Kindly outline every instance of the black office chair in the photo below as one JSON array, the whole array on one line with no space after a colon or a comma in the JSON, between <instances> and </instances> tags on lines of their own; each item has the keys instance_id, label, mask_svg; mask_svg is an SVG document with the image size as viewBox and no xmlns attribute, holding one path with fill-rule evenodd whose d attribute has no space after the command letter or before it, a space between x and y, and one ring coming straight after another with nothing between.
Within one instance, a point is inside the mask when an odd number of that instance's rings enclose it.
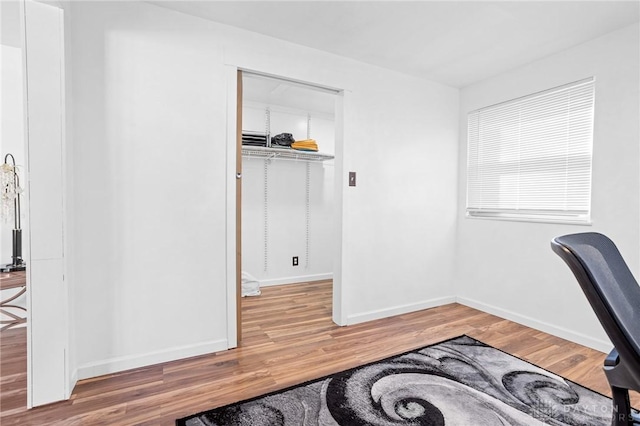
<instances>
[{"instance_id":1,"label":"black office chair","mask_svg":"<svg viewBox=\"0 0 640 426\"><path fill-rule=\"evenodd\" d=\"M627 425L640 424L640 416L633 414L629 401L629 390L640 391L640 288L614 243L607 237L598 233L582 233L558 237L552 240L551 247L567 264L577 279L585 295L614 346L604 363L604 370L613 394L613 406L612 425Z\"/></svg>"}]
</instances>

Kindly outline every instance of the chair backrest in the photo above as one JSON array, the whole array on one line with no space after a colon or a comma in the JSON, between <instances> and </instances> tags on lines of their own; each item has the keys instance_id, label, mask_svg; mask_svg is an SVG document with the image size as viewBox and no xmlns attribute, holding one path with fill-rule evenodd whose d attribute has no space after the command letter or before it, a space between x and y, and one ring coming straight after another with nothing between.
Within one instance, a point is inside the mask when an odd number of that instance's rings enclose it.
<instances>
[{"instance_id":1,"label":"chair backrest","mask_svg":"<svg viewBox=\"0 0 640 426\"><path fill-rule=\"evenodd\" d=\"M616 246L608 237L598 233L581 233L557 237L551 241L552 248L567 264L574 274L598 318L621 358L631 369L636 371L636 381L640 381L640 288Z\"/></svg>"}]
</instances>

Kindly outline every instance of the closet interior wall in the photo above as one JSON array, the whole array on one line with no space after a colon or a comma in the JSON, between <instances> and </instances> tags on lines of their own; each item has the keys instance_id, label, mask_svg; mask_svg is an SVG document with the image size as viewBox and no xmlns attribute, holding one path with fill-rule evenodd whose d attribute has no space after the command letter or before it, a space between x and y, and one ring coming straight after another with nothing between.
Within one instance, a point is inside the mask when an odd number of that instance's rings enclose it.
<instances>
[{"instance_id":1,"label":"closet interior wall","mask_svg":"<svg viewBox=\"0 0 640 426\"><path fill-rule=\"evenodd\" d=\"M262 158L243 154L242 225L242 270L256 278L262 286L314 281L332 278L333 216L334 160L318 161L277 158ZM296 141L311 138L316 140L321 153L333 155L335 151L334 115L327 111L317 111L286 105L287 97L283 95L278 103L252 98L251 83L244 88L243 113L243 131L268 132L272 136L281 133L291 133ZM296 102L300 102L300 89L295 91ZM293 265L293 257L298 257L298 266ZM323 94L332 97L336 95Z\"/></svg>"}]
</instances>

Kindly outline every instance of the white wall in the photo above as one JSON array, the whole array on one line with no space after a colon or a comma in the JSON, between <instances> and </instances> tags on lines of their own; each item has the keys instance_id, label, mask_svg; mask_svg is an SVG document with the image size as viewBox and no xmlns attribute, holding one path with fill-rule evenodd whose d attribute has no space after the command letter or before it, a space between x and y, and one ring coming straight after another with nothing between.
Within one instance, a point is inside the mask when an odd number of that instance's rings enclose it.
<instances>
[{"instance_id":1,"label":"white wall","mask_svg":"<svg viewBox=\"0 0 640 426\"><path fill-rule=\"evenodd\" d=\"M453 299L452 279L455 224L458 90L291 44L180 14L144 3L120 2L115 3L81 2L72 4L73 130L74 220L74 300L79 378L150 363L227 348L226 299L226 231L225 181L236 173L226 170L227 126L225 64L347 90L343 158L345 170L358 171L358 188L345 188L343 223L344 232L343 271L345 322L356 322L420 308ZM346 185L346 175L337 177Z\"/></svg>"},{"instance_id":2,"label":"white wall","mask_svg":"<svg viewBox=\"0 0 640 426\"><path fill-rule=\"evenodd\" d=\"M286 160L268 160L246 157L243 161L242 248L242 269L258 279L261 286L283 284L331 278L333 256L332 201L333 167L319 162L309 162L309 257L306 256L307 229L306 224L306 162ZM264 216L265 198L265 189L267 194L267 218L266 231L267 235L265 248L265 220ZM292 256L299 256L299 266L292 266ZM264 165L267 160L267 183L265 188Z\"/></svg>"},{"instance_id":3,"label":"white wall","mask_svg":"<svg viewBox=\"0 0 640 426\"><path fill-rule=\"evenodd\" d=\"M345 188L343 225L344 235L343 274L347 323L355 323L454 301L454 290L452 286L453 262L452 254L455 242L457 151L457 122L458 100L454 89L405 78L388 79L382 70L367 76L360 74L361 80L353 85L353 107L345 115L345 171L356 171L358 186Z\"/></svg>"},{"instance_id":4,"label":"white wall","mask_svg":"<svg viewBox=\"0 0 640 426\"><path fill-rule=\"evenodd\" d=\"M220 47L201 25L191 25L192 20L150 5L133 3L74 3L72 26L74 124L73 128L75 191L75 260L74 264L78 377L82 378L137 366L226 348L225 273L225 206L224 202L226 103Z\"/></svg>"},{"instance_id":5,"label":"white wall","mask_svg":"<svg viewBox=\"0 0 640 426\"><path fill-rule=\"evenodd\" d=\"M512 71L465 88L461 91L460 126L459 196L456 281L458 297L461 302L604 351L611 347L608 340L569 269L550 249L550 239L563 234L593 231L604 233L615 241L634 274L638 278L640 255L639 236L639 126L639 27L634 25ZM466 115L472 110L585 78L596 76L592 203L592 226L528 223L464 218L466 182Z\"/></svg>"}]
</instances>

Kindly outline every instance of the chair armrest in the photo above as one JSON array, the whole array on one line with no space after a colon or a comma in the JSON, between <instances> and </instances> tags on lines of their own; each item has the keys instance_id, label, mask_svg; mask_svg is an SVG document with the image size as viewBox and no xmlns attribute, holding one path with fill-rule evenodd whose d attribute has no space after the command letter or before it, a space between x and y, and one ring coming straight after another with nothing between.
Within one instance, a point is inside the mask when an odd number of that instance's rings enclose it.
<instances>
[{"instance_id":1,"label":"chair armrest","mask_svg":"<svg viewBox=\"0 0 640 426\"><path fill-rule=\"evenodd\" d=\"M613 350L609 353L605 359L604 364L605 367L614 367L619 364L620 360L619 354L615 348L613 348Z\"/></svg>"}]
</instances>

